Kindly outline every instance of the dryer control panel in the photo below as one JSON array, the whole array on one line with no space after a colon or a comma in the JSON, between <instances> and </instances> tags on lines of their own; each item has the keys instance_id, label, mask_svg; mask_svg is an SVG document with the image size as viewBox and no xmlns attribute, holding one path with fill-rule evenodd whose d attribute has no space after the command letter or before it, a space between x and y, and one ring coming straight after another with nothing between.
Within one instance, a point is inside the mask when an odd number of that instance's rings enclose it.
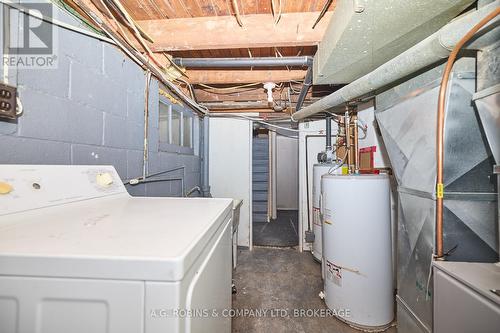
<instances>
[{"instance_id":1,"label":"dryer control panel","mask_svg":"<svg viewBox=\"0 0 500 333\"><path fill-rule=\"evenodd\" d=\"M0 216L38 208L53 206L78 201L123 193L128 194L114 166L86 166L64 165L0 165Z\"/></svg>"}]
</instances>

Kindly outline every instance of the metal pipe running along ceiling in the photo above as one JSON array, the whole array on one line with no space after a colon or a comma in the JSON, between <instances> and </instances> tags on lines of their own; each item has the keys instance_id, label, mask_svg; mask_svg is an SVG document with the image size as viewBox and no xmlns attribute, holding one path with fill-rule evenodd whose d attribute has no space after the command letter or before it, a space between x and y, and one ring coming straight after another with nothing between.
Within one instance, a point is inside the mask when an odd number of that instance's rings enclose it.
<instances>
[{"instance_id":1,"label":"metal pipe running along ceiling","mask_svg":"<svg viewBox=\"0 0 500 333\"><path fill-rule=\"evenodd\" d=\"M301 57L270 57L248 58L173 58L173 61L176 65L188 68L229 68L252 67L276 67L285 66L308 67L312 65L313 58L309 56L303 56Z\"/></svg>"},{"instance_id":2,"label":"metal pipe running along ceiling","mask_svg":"<svg viewBox=\"0 0 500 333\"><path fill-rule=\"evenodd\" d=\"M448 57L451 51L458 41L477 23L500 5L500 0L493 2L454 20L435 33L393 59L380 66L373 71L331 94L293 114L292 120L297 121L334 108L364 96L416 72L421 69ZM495 29L470 44L467 48L472 49L478 49L499 40L500 36L500 29ZM488 25L497 28L498 18ZM483 30L489 29L486 26Z\"/></svg>"}]
</instances>

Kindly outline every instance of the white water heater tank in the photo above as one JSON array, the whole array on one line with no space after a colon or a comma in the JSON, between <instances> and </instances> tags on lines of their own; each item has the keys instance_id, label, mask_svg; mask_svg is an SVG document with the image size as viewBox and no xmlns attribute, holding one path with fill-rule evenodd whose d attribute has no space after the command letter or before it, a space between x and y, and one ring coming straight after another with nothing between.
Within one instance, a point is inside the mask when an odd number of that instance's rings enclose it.
<instances>
[{"instance_id":1,"label":"white water heater tank","mask_svg":"<svg viewBox=\"0 0 500 333\"><path fill-rule=\"evenodd\" d=\"M360 328L370 329L387 327L392 322L394 315L394 295L392 269L391 242L390 183L388 175L325 175L322 180L323 245L324 271L324 289L326 306L337 313L340 319Z\"/></svg>"},{"instance_id":2,"label":"white water heater tank","mask_svg":"<svg viewBox=\"0 0 500 333\"><path fill-rule=\"evenodd\" d=\"M320 262L322 261L322 224L320 212L321 181L321 177L329 172L329 170L336 166L332 164L315 164L313 167L313 176L312 199L312 222L313 232L315 236L312 249L313 258Z\"/></svg>"}]
</instances>

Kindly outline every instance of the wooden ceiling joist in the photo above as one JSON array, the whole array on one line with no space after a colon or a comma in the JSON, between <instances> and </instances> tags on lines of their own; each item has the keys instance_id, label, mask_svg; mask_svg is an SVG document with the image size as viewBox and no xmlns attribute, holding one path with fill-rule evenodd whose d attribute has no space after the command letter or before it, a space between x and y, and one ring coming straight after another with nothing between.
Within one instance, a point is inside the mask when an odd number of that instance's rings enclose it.
<instances>
[{"instance_id":1,"label":"wooden ceiling joist","mask_svg":"<svg viewBox=\"0 0 500 333\"><path fill-rule=\"evenodd\" d=\"M260 100L262 101L238 102L217 102L203 103L203 105L211 110L230 110L253 109L271 109L266 100Z\"/></svg>"},{"instance_id":2,"label":"wooden ceiling joist","mask_svg":"<svg viewBox=\"0 0 500 333\"><path fill-rule=\"evenodd\" d=\"M210 110L210 113L246 113L273 114L282 114L286 115L286 113L284 112L276 112L269 108L267 109L258 108L260 109L229 109L221 110L213 109L215 110Z\"/></svg>"},{"instance_id":3,"label":"wooden ceiling joist","mask_svg":"<svg viewBox=\"0 0 500 333\"><path fill-rule=\"evenodd\" d=\"M206 102L232 102L259 101L263 101L267 99L267 95L265 90L261 87L255 87L255 89L243 89L238 92L220 92L218 93L208 89L204 90L200 89L195 89L195 93L197 101L201 103ZM274 99L276 100L280 99L280 91L274 91L273 94ZM293 103L297 102L298 94L294 94L291 98ZM311 98L311 91L309 91L307 97L308 99Z\"/></svg>"},{"instance_id":4,"label":"wooden ceiling joist","mask_svg":"<svg viewBox=\"0 0 500 333\"><path fill-rule=\"evenodd\" d=\"M124 6L133 14L135 19L177 18L203 16L225 16L234 15L234 9L231 4L231 0L150 0L146 1L132 0L121 0ZM281 3L281 13L296 12L319 11L324 7L324 1L312 0L305 1L297 0L283 1ZM272 7L271 0L237 0L240 14L243 15L272 13ZM275 7L279 7L279 0L274 0ZM335 5L335 0L330 7L331 10Z\"/></svg>"},{"instance_id":5,"label":"wooden ceiling joist","mask_svg":"<svg viewBox=\"0 0 500 333\"><path fill-rule=\"evenodd\" d=\"M272 14L257 14L241 16L243 25L241 28L233 16L199 17L188 18L143 20L138 22L144 30L155 42L152 48L155 52L189 50L201 50L220 49L304 46L316 45L321 41L331 16L332 12L327 12L318 25L313 30L312 27L320 12L302 12L300 13L283 13L278 24L275 25Z\"/></svg>"},{"instance_id":6,"label":"wooden ceiling joist","mask_svg":"<svg viewBox=\"0 0 500 333\"><path fill-rule=\"evenodd\" d=\"M186 74L188 77L188 81L192 84L197 84L201 83L208 84L233 84L235 83L240 84L258 82L286 82L292 80L300 80L304 79L307 70L225 70L209 70L201 69L199 70L187 70Z\"/></svg>"}]
</instances>

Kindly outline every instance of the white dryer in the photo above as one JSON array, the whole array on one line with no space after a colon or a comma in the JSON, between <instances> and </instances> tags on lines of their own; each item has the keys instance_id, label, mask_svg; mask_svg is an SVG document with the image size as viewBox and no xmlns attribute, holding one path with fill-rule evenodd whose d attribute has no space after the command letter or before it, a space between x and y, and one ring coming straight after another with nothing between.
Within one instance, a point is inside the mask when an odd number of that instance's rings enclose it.
<instances>
[{"instance_id":1,"label":"white dryer","mask_svg":"<svg viewBox=\"0 0 500 333\"><path fill-rule=\"evenodd\" d=\"M0 165L0 295L0 332L83 333L230 332L232 319L227 316L227 309L231 308L231 227L232 199L141 198L129 196L113 166L54 166Z\"/></svg>"}]
</instances>

